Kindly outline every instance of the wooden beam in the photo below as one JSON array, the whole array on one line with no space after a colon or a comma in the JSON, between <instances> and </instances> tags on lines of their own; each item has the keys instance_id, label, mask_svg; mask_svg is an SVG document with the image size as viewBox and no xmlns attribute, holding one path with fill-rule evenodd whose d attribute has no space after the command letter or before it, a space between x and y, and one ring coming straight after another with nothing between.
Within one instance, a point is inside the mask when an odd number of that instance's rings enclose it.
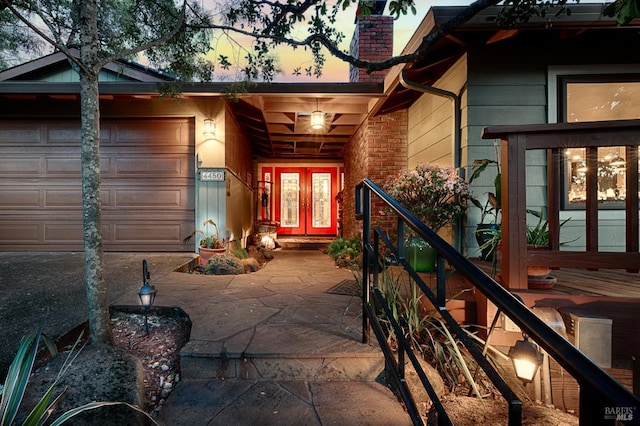
<instances>
[{"instance_id":1,"label":"wooden beam","mask_svg":"<svg viewBox=\"0 0 640 426\"><path fill-rule=\"evenodd\" d=\"M518 29L503 29L497 31L487 40L486 44L490 44L503 40L510 38L516 35L519 31Z\"/></svg>"},{"instance_id":2,"label":"wooden beam","mask_svg":"<svg viewBox=\"0 0 640 426\"><path fill-rule=\"evenodd\" d=\"M341 136L328 136L324 135L320 136L315 136L300 134L298 135L271 135L271 140L274 141L285 142L289 141L304 142L331 143L344 143L348 142L349 138Z\"/></svg>"},{"instance_id":3,"label":"wooden beam","mask_svg":"<svg viewBox=\"0 0 640 426\"><path fill-rule=\"evenodd\" d=\"M316 104L312 102L299 102L301 103L278 101L269 101L265 103L265 111L267 116L273 113L310 112L316 110ZM360 114L364 114L368 113L367 101L360 103L340 103L336 102L321 104L319 105L319 109L327 113L339 113ZM268 121L273 121L269 119Z\"/></svg>"},{"instance_id":4,"label":"wooden beam","mask_svg":"<svg viewBox=\"0 0 640 426\"><path fill-rule=\"evenodd\" d=\"M640 253L614 252L592 252L576 251L532 250L527 252L527 261L530 266L547 266L551 268L574 268L587 269L594 266L600 269L626 269L630 264L640 265ZM636 280L638 275L630 275L630 280Z\"/></svg>"},{"instance_id":5,"label":"wooden beam","mask_svg":"<svg viewBox=\"0 0 640 426\"><path fill-rule=\"evenodd\" d=\"M524 172L526 168L526 135L511 134L501 141L502 170L501 175L502 197L502 235L507 237L502 239L502 251L503 255L502 270L502 277L506 287L511 290L524 290L528 289L527 270L526 227L526 177Z\"/></svg>"}]
</instances>

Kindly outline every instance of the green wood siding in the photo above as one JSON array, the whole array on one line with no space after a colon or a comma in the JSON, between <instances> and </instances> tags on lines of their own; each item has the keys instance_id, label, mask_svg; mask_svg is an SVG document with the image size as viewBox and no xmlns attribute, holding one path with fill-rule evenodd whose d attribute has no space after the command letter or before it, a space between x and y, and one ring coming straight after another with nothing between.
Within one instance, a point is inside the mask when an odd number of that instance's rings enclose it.
<instances>
[{"instance_id":1,"label":"green wood siding","mask_svg":"<svg viewBox=\"0 0 640 426\"><path fill-rule=\"evenodd\" d=\"M61 70L47 74L40 75L38 78L39 81L44 81L54 83L64 83L79 82L79 75L71 69L64 69L66 70ZM131 81L131 79L122 76L108 70L102 70L99 74L99 81L103 82L124 81Z\"/></svg>"},{"instance_id":2,"label":"green wood siding","mask_svg":"<svg viewBox=\"0 0 640 426\"><path fill-rule=\"evenodd\" d=\"M490 48L483 51L469 53L469 70L467 92L467 123L466 134L469 142L464 156L467 160L467 166L469 171L474 160L484 158L495 159L494 143L499 145L499 141L481 139L482 129L487 126L497 125L547 123L547 100L546 65L528 63L529 61L517 59L503 52ZM529 208L537 211L546 204L546 160L543 152L528 152L527 157L527 177L528 181L527 200ZM488 192L494 192L493 180L495 176L496 168L489 168L474 184L472 189L475 197L484 202ZM466 242L469 255L475 256L477 252L477 244L475 238L475 225L480 219L480 210L471 206L467 223Z\"/></svg>"}]
</instances>

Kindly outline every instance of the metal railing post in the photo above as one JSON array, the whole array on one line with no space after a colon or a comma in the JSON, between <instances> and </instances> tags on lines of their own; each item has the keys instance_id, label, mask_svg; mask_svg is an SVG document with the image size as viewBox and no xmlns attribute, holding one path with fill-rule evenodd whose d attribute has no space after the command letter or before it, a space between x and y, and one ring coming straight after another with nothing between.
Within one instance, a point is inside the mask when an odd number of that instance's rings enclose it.
<instances>
[{"instance_id":1,"label":"metal railing post","mask_svg":"<svg viewBox=\"0 0 640 426\"><path fill-rule=\"evenodd\" d=\"M363 283L362 296L363 300L362 331L362 341L365 345L369 343L371 330L368 316L365 307L370 304L370 295L371 291L370 276L370 272L371 228L371 221L370 190L362 186L361 211L363 222L363 243L364 247L363 254Z\"/></svg>"},{"instance_id":2,"label":"metal railing post","mask_svg":"<svg viewBox=\"0 0 640 426\"><path fill-rule=\"evenodd\" d=\"M436 285L436 289L437 307L440 311L440 309L446 309L446 281L445 262L445 258L437 254Z\"/></svg>"},{"instance_id":3,"label":"metal railing post","mask_svg":"<svg viewBox=\"0 0 640 426\"><path fill-rule=\"evenodd\" d=\"M580 423L590 424L594 421L603 424L611 416L619 417L626 424L640 424L640 400L628 390L596 365L563 337L550 327L505 288L482 271L367 178L357 187L356 210L362 213L363 233L363 341L368 342L370 332L374 331L385 357L387 365L395 365L394 380L415 424L420 424L421 418L404 380L399 377L401 368L388 343L383 329L371 304L371 297L375 297L376 307L382 310L395 334L399 345L403 346L401 357L407 357L415 368L437 411L439 424L451 424L446 412L425 375L414 354L401 326L403 319L396 319L378 286L378 257L379 239L395 255L410 277L439 312L445 323L467 349L508 404L509 425L521 425L522 403L510 388L481 349L446 308L446 280L445 261L518 326L580 383ZM436 293L423 280L405 261L403 240L406 225L438 251ZM371 194L381 199L398 218L398 247L394 247L394 243L383 229L376 227L374 231L374 243L372 248L371 203ZM376 268L374 278L376 287L372 289L370 276L374 258Z\"/></svg>"}]
</instances>

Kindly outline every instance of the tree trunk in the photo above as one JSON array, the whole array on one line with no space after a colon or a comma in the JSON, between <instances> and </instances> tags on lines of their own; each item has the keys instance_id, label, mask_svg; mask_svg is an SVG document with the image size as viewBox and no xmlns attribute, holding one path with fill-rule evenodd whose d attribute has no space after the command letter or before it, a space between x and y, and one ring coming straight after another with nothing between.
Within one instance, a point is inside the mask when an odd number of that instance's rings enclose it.
<instances>
[{"instance_id":1,"label":"tree trunk","mask_svg":"<svg viewBox=\"0 0 640 426\"><path fill-rule=\"evenodd\" d=\"M88 319L92 342L108 344L112 344L110 318L104 277L103 248L101 229L100 192L100 118L99 103L97 35L97 0L83 0L81 4L81 42L80 59L84 66L80 71L81 93L81 153L83 216L83 234L85 257L85 282L87 298Z\"/></svg>"}]
</instances>

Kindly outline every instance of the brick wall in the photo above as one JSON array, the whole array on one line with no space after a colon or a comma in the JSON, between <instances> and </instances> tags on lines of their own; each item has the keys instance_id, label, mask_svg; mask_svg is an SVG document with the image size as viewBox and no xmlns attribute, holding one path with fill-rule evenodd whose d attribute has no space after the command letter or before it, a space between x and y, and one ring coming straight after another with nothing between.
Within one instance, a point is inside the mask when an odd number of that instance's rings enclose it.
<instances>
[{"instance_id":1,"label":"brick wall","mask_svg":"<svg viewBox=\"0 0 640 426\"><path fill-rule=\"evenodd\" d=\"M392 57L393 43L393 18L389 16L375 15L370 15L359 18L354 33L350 46L350 54L355 57L362 60L372 62L378 62L383 61ZM350 66L350 82L382 82L388 71L388 70L379 71L368 73L364 70Z\"/></svg>"},{"instance_id":2,"label":"brick wall","mask_svg":"<svg viewBox=\"0 0 640 426\"><path fill-rule=\"evenodd\" d=\"M407 109L389 114L370 118L351 139L345 150L344 228L344 236L349 237L361 234L362 230L362 223L355 220L355 185L366 177L381 186L387 177L407 168L407 130L408 120ZM372 226L381 226L385 229L395 228L395 219L387 218L380 214L383 205L372 200Z\"/></svg>"}]
</instances>

